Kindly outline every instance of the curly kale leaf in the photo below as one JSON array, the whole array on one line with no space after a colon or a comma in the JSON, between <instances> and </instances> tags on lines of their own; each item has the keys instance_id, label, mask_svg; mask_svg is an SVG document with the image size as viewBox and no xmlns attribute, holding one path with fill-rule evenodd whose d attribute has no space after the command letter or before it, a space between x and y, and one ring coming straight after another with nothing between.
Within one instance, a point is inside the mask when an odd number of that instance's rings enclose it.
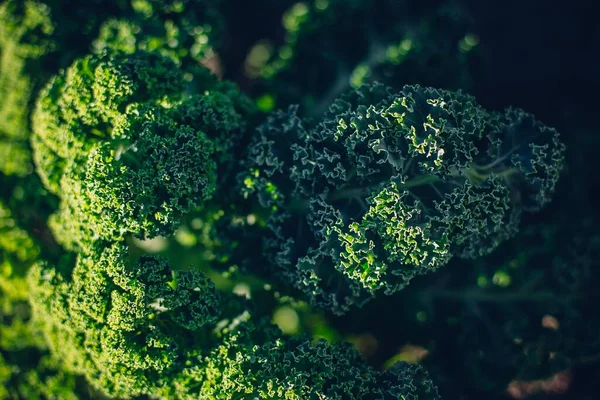
<instances>
[{"instance_id":1,"label":"curly kale leaf","mask_svg":"<svg viewBox=\"0 0 600 400\"><path fill-rule=\"evenodd\" d=\"M384 399L418 398L438 400L437 389L423 368L400 363L387 372L378 372L367 365L350 345L335 345L322 341L315 343L305 339L283 339L280 332L264 319L253 320L246 306L239 298L217 293L213 284L200 271L174 272L163 257L145 256L137 260L130 259L127 247L117 243L107 247L100 246L79 255L70 273L68 264L54 266L40 264L33 268L28 280L32 294L31 299L36 324L41 328L52 352L69 372L84 375L94 387L110 396L128 397L138 395L182 399L221 399L251 395L262 399L283 398Z\"/></svg>"},{"instance_id":2,"label":"curly kale leaf","mask_svg":"<svg viewBox=\"0 0 600 400\"><path fill-rule=\"evenodd\" d=\"M543 125L521 110L509 109L503 113L486 111L466 94L417 86L406 86L398 94L378 84L360 88L337 99L320 122L311 125L297 116L295 108L274 114L260 130L248 152L247 172L240 175L244 196L253 196L271 212L268 225L271 233L263 242L269 262L285 280L306 292L314 303L341 313L354 303L361 304L380 290L390 293L404 288L412 278L444 265L454 256L473 258L487 254L517 231L521 213L538 209L549 201L561 171L564 149L556 131Z\"/></svg>"},{"instance_id":3,"label":"curly kale leaf","mask_svg":"<svg viewBox=\"0 0 600 400\"><path fill-rule=\"evenodd\" d=\"M300 400L313 398L361 400L376 399L416 399L439 400L439 395L435 386L424 369L420 366L398 363L389 371L377 372L366 365L354 348L347 344L333 345L323 340L312 343L303 339L275 340L253 345L243 331L225 337L222 344L213 351L203 360L202 369L193 370L188 378L202 386L202 398L215 399L230 398L222 393L245 395L250 398L269 399L285 399ZM193 396L181 396L192 400Z\"/></svg>"},{"instance_id":4,"label":"curly kale leaf","mask_svg":"<svg viewBox=\"0 0 600 400\"><path fill-rule=\"evenodd\" d=\"M137 53L132 55L118 55L102 57L87 57L76 61L69 69L55 77L41 93L33 120L35 134L31 140L38 171L47 188L61 197L60 211L52 217L50 224L59 241L68 248L86 246L94 239L120 240L128 233L142 238L171 234L178 228L181 217L211 197L216 188L217 173L226 173L234 163L229 151L245 127L242 114L249 111L244 99L235 88L216 82L201 94L187 93L186 76L171 60L151 53Z\"/></svg>"},{"instance_id":5,"label":"curly kale leaf","mask_svg":"<svg viewBox=\"0 0 600 400\"><path fill-rule=\"evenodd\" d=\"M42 329L52 353L61 359L71 372L83 375L96 387L112 395L129 396L152 392L161 374L169 374L181 366L197 340L202 340L204 334L198 331L217 322L220 312L219 297L210 281L199 272L175 273L168 266L166 260L160 257L146 256L134 261L129 259L128 248L116 244L108 248L95 248L88 254L79 254L71 275L61 273L59 269L42 264L33 269L29 277L35 319Z\"/></svg>"}]
</instances>

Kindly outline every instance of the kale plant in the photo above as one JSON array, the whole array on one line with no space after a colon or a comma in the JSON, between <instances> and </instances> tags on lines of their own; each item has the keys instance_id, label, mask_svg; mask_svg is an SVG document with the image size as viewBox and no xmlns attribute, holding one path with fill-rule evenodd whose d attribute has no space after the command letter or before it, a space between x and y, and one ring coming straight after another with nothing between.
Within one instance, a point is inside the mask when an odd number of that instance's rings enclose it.
<instances>
[{"instance_id":1,"label":"kale plant","mask_svg":"<svg viewBox=\"0 0 600 400\"><path fill-rule=\"evenodd\" d=\"M185 399L406 400L540 398L590 399L600 390L600 325L597 317L600 241L595 149L597 69L572 60L588 59L584 47L600 46L590 21L568 7L535 6L548 23L518 17L528 5L501 9L469 1L321 0L90 0L76 4L60 0L0 0L0 399ZM571 46L550 33L560 24Z\"/></svg>"},{"instance_id":2,"label":"kale plant","mask_svg":"<svg viewBox=\"0 0 600 400\"><path fill-rule=\"evenodd\" d=\"M355 303L361 304L380 290L390 294L405 287L412 278L446 264L453 256L476 258L487 254L516 233L523 212L538 210L549 202L561 171L564 148L556 131L545 126L523 111L511 108L501 112L488 112L478 105L473 97L461 93L406 85L399 94L382 85L362 86L336 100L320 122L310 124L298 117L295 108L276 113L261 127L248 153L247 170L240 175L243 196L255 196L263 207L272 210L267 223L271 234L265 238L263 250L275 275L294 285L307 294L314 304L342 313Z\"/></svg>"}]
</instances>

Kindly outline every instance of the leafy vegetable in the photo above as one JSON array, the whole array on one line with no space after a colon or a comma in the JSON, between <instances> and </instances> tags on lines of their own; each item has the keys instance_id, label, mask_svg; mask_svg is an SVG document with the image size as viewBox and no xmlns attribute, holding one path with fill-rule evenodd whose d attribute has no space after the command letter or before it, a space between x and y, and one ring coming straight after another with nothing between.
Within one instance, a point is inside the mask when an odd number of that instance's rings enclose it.
<instances>
[{"instance_id":1,"label":"leafy vegetable","mask_svg":"<svg viewBox=\"0 0 600 400\"><path fill-rule=\"evenodd\" d=\"M543 125L522 110L508 109L503 112L489 112L480 107L473 98L462 93L406 85L399 94L381 85L371 85L351 92L337 99L320 122L311 124L297 117L295 108L276 113L262 126L249 151L246 172L239 176L244 196L255 196L263 207L272 210L268 223L270 234L263 242L263 249L275 275L306 293L314 304L339 312L347 311L353 303L362 304L380 290L390 294L406 286L412 278L443 266L454 256L473 258L487 254L516 232L522 212L538 210L549 202L561 171L564 148L556 131Z\"/></svg>"}]
</instances>

